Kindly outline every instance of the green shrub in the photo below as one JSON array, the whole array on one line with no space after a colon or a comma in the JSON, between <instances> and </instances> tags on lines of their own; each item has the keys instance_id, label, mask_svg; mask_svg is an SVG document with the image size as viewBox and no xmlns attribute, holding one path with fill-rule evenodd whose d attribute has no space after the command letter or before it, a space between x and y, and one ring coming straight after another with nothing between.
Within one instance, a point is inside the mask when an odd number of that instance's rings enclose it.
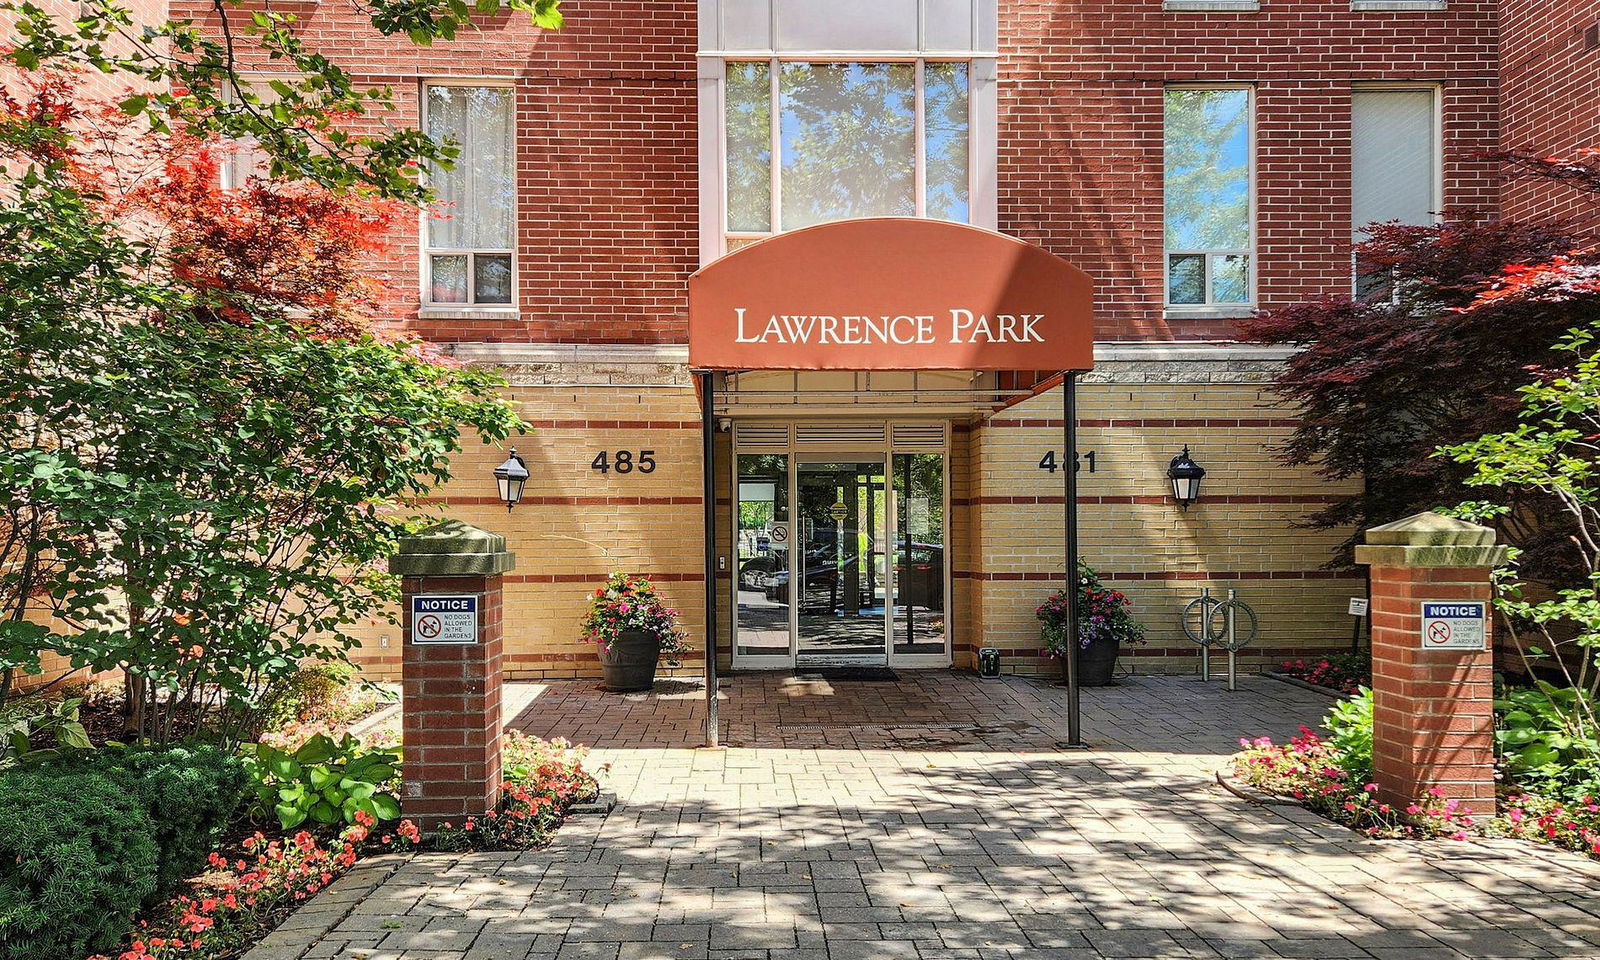
<instances>
[{"instance_id":1,"label":"green shrub","mask_svg":"<svg viewBox=\"0 0 1600 960\"><path fill-rule=\"evenodd\" d=\"M204 745L160 750L114 747L53 762L42 769L70 782L86 777L104 777L139 804L149 819L157 853L154 889L146 899L146 906L165 898L185 880L201 872L217 838L243 800L250 779L240 758L214 747Z\"/></svg>"},{"instance_id":2,"label":"green shrub","mask_svg":"<svg viewBox=\"0 0 1600 960\"><path fill-rule=\"evenodd\" d=\"M1600 709L1591 696L1581 688L1557 686L1538 680L1533 688L1508 688L1495 703L1497 712L1496 737L1501 763L1510 779L1525 789L1557 799L1590 802L1585 798L1600 796L1600 738L1591 720Z\"/></svg>"},{"instance_id":3,"label":"green shrub","mask_svg":"<svg viewBox=\"0 0 1600 960\"><path fill-rule=\"evenodd\" d=\"M1337 765L1355 781L1365 784L1371 781L1373 760L1373 695L1370 688L1362 686L1352 698L1338 702L1325 717L1323 723L1330 735L1326 742L1334 753Z\"/></svg>"},{"instance_id":4,"label":"green shrub","mask_svg":"<svg viewBox=\"0 0 1600 960\"><path fill-rule=\"evenodd\" d=\"M325 722L342 726L371 713L386 698L383 690L361 680L358 671L353 665L338 661L303 663L297 671L279 684L269 695L265 706L261 709L257 725L260 732L270 731L293 723Z\"/></svg>"},{"instance_id":5,"label":"green shrub","mask_svg":"<svg viewBox=\"0 0 1600 960\"><path fill-rule=\"evenodd\" d=\"M140 803L113 779L88 771L67 778L46 770L13 770L0 777L0 899L0 960L76 960L113 947L131 926L136 909L155 892L158 856L150 818Z\"/></svg>"},{"instance_id":6,"label":"green shrub","mask_svg":"<svg viewBox=\"0 0 1600 960\"><path fill-rule=\"evenodd\" d=\"M310 821L319 826L341 822L354 823L357 812L364 812L379 821L398 819L401 809L394 788L401 759L398 749L369 748L349 733L337 741L319 732L294 751L280 750L262 742L254 745L246 760L256 793L249 812L256 818L275 817L286 830Z\"/></svg>"}]
</instances>

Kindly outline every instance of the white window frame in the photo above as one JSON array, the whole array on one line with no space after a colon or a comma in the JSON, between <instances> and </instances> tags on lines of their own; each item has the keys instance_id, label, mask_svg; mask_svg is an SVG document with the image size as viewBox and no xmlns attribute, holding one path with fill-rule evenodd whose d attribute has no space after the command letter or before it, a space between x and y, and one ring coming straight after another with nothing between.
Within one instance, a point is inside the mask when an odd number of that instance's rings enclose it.
<instances>
[{"instance_id":1,"label":"white window frame","mask_svg":"<svg viewBox=\"0 0 1600 960\"><path fill-rule=\"evenodd\" d=\"M238 190L244 183L236 177L241 165L239 161L243 155L260 151L259 141L252 137L232 139L234 152L218 165L219 186L225 191ZM297 74L266 72L239 72L231 79L224 80L221 90L223 103L237 102L240 85L253 88L259 94L260 88L268 86L273 81L279 79L294 79Z\"/></svg>"},{"instance_id":2,"label":"white window frame","mask_svg":"<svg viewBox=\"0 0 1600 960\"><path fill-rule=\"evenodd\" d=\"M892 561L885 564L886 613L884 626L885 664L892 668L941 668L953 665L953 652L960 630L953 609L953 535L951 520L954 423L946 423L944 445L939 451L898 447L894 442L894 427L900 423L924 424L929 421L884 420L885 436L883 442L796 443L793 429L803 422L819 423L823 420L784 420L791 427L782 448L741 449L736 442L730 445L729 472L733 517L724 544L733 560L731 616L727 630L732 670L788 670L797 667L800 639L800 603L790 602L788 614L789 648L784 654L740 654L738 615L738 551L739 455L759 453L783 454L787 459L786 495L788 499L792 529L798 531L799 464L805 460L852 459L884 463L886 483L884 534L891 549L901 538L893 474L894 456L901 453L938 453L943 459L943 514L945 521L942 584L946 614L943 652L935 654L904 654L894 652L894 600L898 587ZM791 549L790 584L796 583L795 560L805 551Z\"/></svg>"},{"instance_id":3,"label":"white window frame","mask_svg":"<svg viewBox=\"0 0 1600 960\"><path fill-rule=\"evenodd\" d=\"M421 210L419 222L419 240L420 252L418 282L420 305L424 311L435 312L469 311L477 313L516 314L521 304L517 248L520 220L520 192L517 188L519 131L516 120L515 79L500 77L476 77L422 78L418 86L420 127L425 133L428 129L428 92L431 87L479 88L484 87L509 89L513 91L513 130L511 163L513 184L512 245L508 248L451 248L430 246L432 208ZM478 254L501 256L509 255L511 263L511 300L507 303L477 303L474 283L475 259ZM462 256L467 258L467 300L463 302L431 301L431 257L436 256ZM426 184L428 175L424 166L421 176Z\"/></svg>"},{"instance_id":4,"label":"white window frame","mask_svg":"<svg viewBox=\"0 0 1600 960\"><path fill-rule=\"evenodd\" d=\"M1258 95L1255 83L1166 83L1161 86L1163 164L1162 179L1162 250L1163 281L1162 300L1167 317L1219 317L1242 316L1254 313L1259 303L1259 277L1258 130ZM1248 97L1249 133L1247 175L1249 244L1247 248L1202 250L1169 249L1166 245L1166 208L1167 202L1165 172L1166 138L1166 93L1172 90L1244 90ZM1211 301L1212 256L1238 255L1248 257L1247 301L1240 303L1224 303ZM1203 256L1206 303L1196 304L1170 303L1172 260L1173 256Z\"/></svg>"},{"instance_id":5,"label":"white window frame","mask_svg":"<svg viewBox=\"0 0 1600 960\"><path fill-rule=\"evenodd\" d=\"M897 48L881 49L875 44L835 44L831 50L785 40L783 24L793 25L795 16L805 17L807 6L786 0L700 0L698 7L698 91L700 263L711 262L727 253L727 214L726 69L729 62L770 61L841 62L964 62L968 64L968 224L991 230L998 230L998 0L970 0L965 5L947 0L914 0L916 23ZM971 18L965 25L966 41L943 41L935 17ZM777 95L773 95L773 124L781 124ZM781 154L774 152L773 171L781 170ZM917 194L921 203L926 184L918 184ZM917 125L924 123L923 110L918 108ZM774 191L773 202L781 202L781 195Z\"/></svg>"},{"instance_id":6,"label":"white window frame","mask_svg":"<svg viewBox=\"0 0 1600 960\"><path fill-rule=\"evenodd\" d=\"M927 183L926 172L925 71L928 64L960 63L967 69L967 171L968 223L973 222L974 198L978 185L978 171L973 155L973 65L970 57L905 57L842 58L837 55L825 58L786 55L763 58L729 58L723 61L724 72L729 63L767 63L769 72L769 106L770 203L768 231L732 231L727 226L726 84L719 112L719 124L722 147L722 187L719 191L724 252L729 244L759 240L785 231L781 221L782 147L781 71L784 63L848 64L857 63L868 65L907 63L914 65L914 217L926 217Z\"/></svg>"},{"instance_id":7,"label":"white window frame","mask_svg":"<svg viewBox=\"0 0 1600 960\"><path fill-rule=\"evenodd\" d=\"M1365 92L1429 92L1433 102L1432 119L1433 147L1430 209L1433 224L1441 223L1444 204L1444 131L1443 118L1444 86L1439 82L1374 81L1354 83L1350 87L1351 105L1351 130L1353 144L1354 102L1357 94ZM1352 187L1350 216L1352 242L1358 242L1357 235L1365 225L1354 223L1354 176L1352 151L1351 183ZM1361 294L1361 278L1357 271L1354 249L1351 253L1351 294L1358 298ZM1398 290L1391 290L1391 298L1398 301Z\"/></svg>"}]
</instances>

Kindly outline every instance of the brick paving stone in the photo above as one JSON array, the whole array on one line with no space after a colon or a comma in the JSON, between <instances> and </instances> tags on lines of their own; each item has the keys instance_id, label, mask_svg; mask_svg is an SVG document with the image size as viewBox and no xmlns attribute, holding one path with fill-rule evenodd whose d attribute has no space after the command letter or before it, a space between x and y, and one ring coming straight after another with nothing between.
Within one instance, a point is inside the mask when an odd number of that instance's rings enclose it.
<instances>
[{"instance_id":1,"label":"brick paving stone","mask_svg":"<svg viewBox=\"0 0 1600 960\"><path fill-rule=\"evenodd\" d=\"M1284 737L1324 713L1329 702L1306 690L1248 677L1235 695L1189 678L1137 678L1083 693L1086 750L1066 752L1063 691L1038 681L908 672L898 682L822 683L777 675L742 676L723 681L723 751L694 751L703 703L696 685L674 680L650 694L608 695L584 681L529 685L511 727L589 742L620 802L611 813L572 819L548 849L512 854L429 854L350 873L249 955L248 960L851 960L1102 960L1106 958L1231 957L1426 960L1600 956L1600 872L1577 854L1505 841L1409 844L1369 842L1296 807L1253 807L1216 786L1214 773L1242 734Z\"/></svg>"}]
</instances>

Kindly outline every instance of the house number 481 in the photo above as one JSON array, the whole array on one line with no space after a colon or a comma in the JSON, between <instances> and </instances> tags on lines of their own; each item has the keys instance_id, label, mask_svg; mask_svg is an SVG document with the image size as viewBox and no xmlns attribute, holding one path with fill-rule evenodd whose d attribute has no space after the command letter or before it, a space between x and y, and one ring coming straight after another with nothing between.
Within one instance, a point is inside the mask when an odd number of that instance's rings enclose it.
<instances>
[{"instance_id":1,"label":"house number 481","mask_svg":"<svg viewBox=\"0 0 1600 960\"><path fill-rule=\"evenodd\" d=\"M1038 464L1039 469L1054 473L1063 468L1062 464L1058 463L1057 454L1053 451L1048 451L1041 458ZM1093 450L1078 454L1077 470L1082 471L1087 465L1087 472L1096 473L1096 454Z\"/></svg>"},{"instance_id":2,"label":"house number 481","mask_svg":"<svg viewBox=\"0 0 1600 960\"><path fill-rule=\"evenodd\" d=\"M636 472L644 474L654 473L657 465L653 450L645 449L635 454L628 450L620 450L613 452L602 451L596 454L591 464L591 469L606 474L614 470L621 475Z\"/></svg>"}]
</instances>

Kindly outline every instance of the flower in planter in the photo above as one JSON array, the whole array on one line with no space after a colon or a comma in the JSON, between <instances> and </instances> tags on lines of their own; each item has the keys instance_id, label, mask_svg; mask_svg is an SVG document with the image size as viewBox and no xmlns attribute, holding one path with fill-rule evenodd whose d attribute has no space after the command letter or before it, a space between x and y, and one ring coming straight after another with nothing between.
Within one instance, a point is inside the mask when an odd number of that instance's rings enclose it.
<instances>
[{"instance_id":1,"label":"flower in planter","mask_svg":"<svg viewBox=\"0 0 1600 960\"><path fill-rule=\"evenodd\" d=\"M612 574L605 585L596 589L590 599L589 609L582 621L583 639L596 644L608 652L624 631L639 631L655 637L660 641L660 657L675 667L688 651L687 634L677 627L678 611L665 605L648 579L631 577L620 572Z\"/></svg>"},{"instance_id":2,"label":"flower in planter","mask_svg":"<svg viewBox=\"0 0 1600 960\"><path fill-rule=\"evenodd\" d=\"M1132 618L1130 600L1121 592L1104 586L1091 567L1080 563L1077 598L1077 616L1080 647L1086 649L1098 641L1119 641L1124 644L1136 645L1146 643L1145 629ZM1036 615L1043 624L1042 635L1045 657L1062 657L1067 651L1067 595L1064 589L1055 593L1036 609Z\"/></svg>"}]
</instances>

